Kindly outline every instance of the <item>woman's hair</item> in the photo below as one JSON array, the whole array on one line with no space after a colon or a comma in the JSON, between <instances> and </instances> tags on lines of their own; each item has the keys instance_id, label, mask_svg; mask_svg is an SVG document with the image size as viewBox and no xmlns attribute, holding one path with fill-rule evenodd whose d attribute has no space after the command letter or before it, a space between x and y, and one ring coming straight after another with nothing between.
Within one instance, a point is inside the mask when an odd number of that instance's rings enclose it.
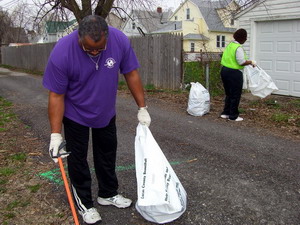
<instances>
[{"instance_id":1,"label":"woman's hair","mask_svg":"<svg viewBox=\"0 0 300 225\"><path fill-rule=\"evenodd\" d=\"M233 35L233 36L236 41L241 42L247 40L247 31L244 29L238 29Z\"/></svg>"},{"instance_id":2,"label":"woman's hair","mask_svg":"<svg viewBox=\"0 0 300 225\"><path fill-rule=\"evenodd\" d=\"M97 42L101 39L103 35L108 36L108 26L104 18L101 17L97 15L90 15L85 17L81 20L78 31L79 35L79 36L81 39L85 37L85 36L89 36L93 41Z\"/></svg>"}]
</instances>

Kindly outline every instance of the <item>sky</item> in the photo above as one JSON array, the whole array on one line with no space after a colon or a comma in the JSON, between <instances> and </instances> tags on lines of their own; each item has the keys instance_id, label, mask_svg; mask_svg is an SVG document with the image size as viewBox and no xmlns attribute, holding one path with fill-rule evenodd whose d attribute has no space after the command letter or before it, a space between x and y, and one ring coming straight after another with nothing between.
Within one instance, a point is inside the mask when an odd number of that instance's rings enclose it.
<instances>
[{"instance_id":1,"label":"sky","mask_svg":"<svg viewBox=\"0 0 300 225\"><path fill-rule=\"evenodd\" d=\"M173 8L174 11L180 4L180 3L184 1L185 0L158 0L158 3L161 4L162 9L163 8Z\"/></svg>"},{"instance_id":2,"label":"sky","mask_svg":"<svg viewBox=\"0 0 300 225\"><path fill-rule=\"evenodd\" d=\"M0 0L0 7L1 7L6 10L10 11L14 10L12 9L21 2L26 2L31 5L33 5L33 1L31 0Z\"/></svg>"}]
</instances>

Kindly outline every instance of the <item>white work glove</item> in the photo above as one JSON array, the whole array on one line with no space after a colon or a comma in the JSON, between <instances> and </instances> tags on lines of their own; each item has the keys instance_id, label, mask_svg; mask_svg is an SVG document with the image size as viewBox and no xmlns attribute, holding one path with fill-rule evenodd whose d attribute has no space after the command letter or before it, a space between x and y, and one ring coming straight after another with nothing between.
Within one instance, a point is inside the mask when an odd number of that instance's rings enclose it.
<instances>
[{"instance_id":1,"label":"white work glove","mask_svg":"<svg viewBox=\"0 0 300 225\"><path fill-rule=\"evenodd\" d=\"M137 117L139 122L143 125L146 125L148 127L150 126L151 120L150 116L147 110L147 106L145 107L140 107L138 111Z\"/></svg>"},{"instance_id":2,"label":"white work glove","mask_svg":"<svg viewBox=\"0 0 300 225\"><path fill-rule=\"evenodd\" d=\"M59 133L52 133L51 136L50 144L49 148L49 152L50 156L56 164L58 161L57 157L59 157L63 158L68 156L69 155L65 150L64 146L59 150L60 146L63 145L65 145L63 141L62 135ZM59 155L58 156L58 151L59 153Z\"/></svg>"},{"instance_id":3,"label":"white work glove","mask_svg":"<svg viewBox=\"0 0 300 225\"><path fill-rule=\"evenodd\" d=\"M257 65L255 60L251 60L251 65L254 67Z\"/></svg>"}]
</instances>

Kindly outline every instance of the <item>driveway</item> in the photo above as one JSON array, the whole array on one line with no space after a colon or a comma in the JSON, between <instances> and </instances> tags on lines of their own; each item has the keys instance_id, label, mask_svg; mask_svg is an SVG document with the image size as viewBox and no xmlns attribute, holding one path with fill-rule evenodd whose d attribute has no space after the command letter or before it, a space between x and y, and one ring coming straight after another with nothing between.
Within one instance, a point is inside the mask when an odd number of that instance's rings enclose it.
<instances>
[{"instance_id":1,"label":"driveway","mask_svg":"<svg viewBox=\"0 0 300 225\"><path fill-rule=\"evenodd\" d=\"M148 99L149 112L152 118L150 129L154 137L160 146L186 190L188 195L188 207L184 215L170 224L176 225L199 224L215 225L228 224L300 224L300 150L299 143L269 135L252 128L241 128L237 124L215 120L211 120L205 117L194 117L189 115L174 104L152 98ZM24 123L32 127L34 133L45 142L45 147L48 143L50 134L47 115L47 91L41 85L42 77L11 71L0 67L0 95L12 102L17 106L16 112ZM136 116L137 108L132 97L120 93L117 103L118 155L117 161L120 186L120 192L136 201L136 181L134 168L134 140L137 121ZM153 224L140 217L134 207L123 210L116 209L111 207L99 207L103 220L102 224L113 225ZM96 181L92 189L96 194Z\"/></svg>"}]
</instances>

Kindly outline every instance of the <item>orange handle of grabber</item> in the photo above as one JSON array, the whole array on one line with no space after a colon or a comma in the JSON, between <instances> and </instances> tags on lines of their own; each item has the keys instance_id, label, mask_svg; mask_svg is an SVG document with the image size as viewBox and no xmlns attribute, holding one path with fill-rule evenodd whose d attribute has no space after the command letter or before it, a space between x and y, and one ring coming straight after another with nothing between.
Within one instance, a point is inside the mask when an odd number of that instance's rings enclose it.
<instances>
[{"instance_id":1,"label":"orange handle of grabber","mask_svg":"<svg viewBox=\"0 0 300 225\"><path fill-rule=\"evenodd\" d=\"M70 190L68 182L64 168L63 164L62 159L61 157L57 157L59 165L63 180L64 184L68 199L69 203L72 213L75 224L76 225L80 225L78 219L76 211L73 200Z\"/></svg>"}]
</instances>

